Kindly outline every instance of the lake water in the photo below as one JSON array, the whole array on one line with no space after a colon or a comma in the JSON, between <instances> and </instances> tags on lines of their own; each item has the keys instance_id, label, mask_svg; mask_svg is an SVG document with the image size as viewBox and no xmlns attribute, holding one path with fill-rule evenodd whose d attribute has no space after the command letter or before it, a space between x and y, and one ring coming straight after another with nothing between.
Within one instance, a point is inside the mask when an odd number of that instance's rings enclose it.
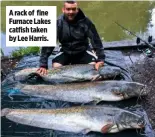
<instances>
[{"instance_id":1,"label":"lake water","mask_svg":"<svg viewBox=\"0 0 155 137\"><path fill-rule=\"evenodd\" d=\"M114 23L115 20L128 29L132 31L143 38L147 40L147 36L152 35L155 39L155 2L151 1L98 1L79 1L79 7L83 10L87 17L88 17L92 20L96 27L102 40L105 41L112 41L126 39L132 39L133 37ZM6 48L5 39L5 10L6 6L21 6L25 5L30 6L44 6L42 5L49 6L57 6L57 15L58 17L61 13L61 9L63 5L63 2L59 1L56 2L52 1L39 1L41 2L33 1L3 1L1 5L3 7L1 8L2 18L2 48L4 51L4 53L8 55L10 51L11 51L15 48Z\"/></svg>"}]
</instances>

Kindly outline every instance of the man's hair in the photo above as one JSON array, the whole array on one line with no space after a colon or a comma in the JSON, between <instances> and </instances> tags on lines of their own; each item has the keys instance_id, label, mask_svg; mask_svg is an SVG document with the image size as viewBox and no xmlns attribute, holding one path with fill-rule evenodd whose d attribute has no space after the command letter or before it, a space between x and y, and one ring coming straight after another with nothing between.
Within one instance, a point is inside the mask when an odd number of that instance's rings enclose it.
<instances>
[{"instance_id":1,"label":"man's hair","mask_svg":"<svg viewBox=\"0 0 155 137\"><path fill-rule=\"evenodd\" d=\"M68 3L73 4L77 2L74 0L67 0L63 2L65 3L63 4Z\"/></svg>"}]
</instances>

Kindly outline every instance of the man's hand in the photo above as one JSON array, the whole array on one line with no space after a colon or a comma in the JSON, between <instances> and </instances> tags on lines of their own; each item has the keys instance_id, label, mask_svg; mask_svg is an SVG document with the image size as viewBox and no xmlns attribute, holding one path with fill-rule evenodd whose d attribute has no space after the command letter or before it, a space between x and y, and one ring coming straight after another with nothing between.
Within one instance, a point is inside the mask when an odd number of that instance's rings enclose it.
<instances>
[{"instance_id":1,"label":"man's hand","mask_svg":"<svg viewBox=\"0 0 155 137\"><path fill-rule=\"evenodd\" d=\"M47 69L42 67L41 67L37 70L37 74L38 73L41 75L47 75Z\"/></svg>"},{"instance_id":2,"label":"man's hand","mask_svg":"<svg viewBox=\"0 0 155 137\"><path fill-rule=\"evenodd\" d=\"M100 67L104 66L104 62L102 61L98 62L95 64L95 69L98 71Z\"/></svg>"}]
</instances>

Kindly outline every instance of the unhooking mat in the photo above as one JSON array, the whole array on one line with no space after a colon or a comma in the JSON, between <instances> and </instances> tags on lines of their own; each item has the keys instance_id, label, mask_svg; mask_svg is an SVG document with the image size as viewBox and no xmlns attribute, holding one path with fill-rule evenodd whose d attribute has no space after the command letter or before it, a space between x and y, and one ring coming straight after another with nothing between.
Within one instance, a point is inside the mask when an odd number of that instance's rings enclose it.
<instances>
[{"instance_id":1,"label":"unhooking mat","mask_svg":"<svg viewBox=\"0 0 155 137\"><path fill-rule=\"evenodd\" d=\"M33 127L28 126L15 123L4 118L0 119L3 121L1 121L2 125L1 132L2 137L132 137L154 137L154 133L153 132L147 116L145 112L140 105L136 107L136 111L138 109L140 113L143 113L145 117L147 123L144 131L140 131L130 130L122 131L118 133L112 134L108 134L104 135L100 133L98 133L92 132L87 135L77 134L59 131L57 131L45 129ZM61 101L51 101L40 98L27 96L22 94L16 95L12 95L10 98L7 93L3 92L3 89L2 91L1 99L2 105L2 109L5 108L39 108L37 109L43 108L41 109L48 108L62 108L81 105L80 104L70 103L65 102ZM105 51L106 58L105 61L106 64L119 67L123 70L125 75L127 76L127 80L132 81L132 79L130 79L130 74L128 73L127 66L125 63L125 61L122 53L118 51ZM10 73L13 73L19 70L29 67L39 67L39 56L27 56L29 57L24 57L18 64L14 70ZM137 99L133 98L132 99L121 101L117 103L110 102L106 103L104 102L100 103L100 105L104 104L111 106L109 105L116 106L122 108L129 107L131 110L131 108L135 109L135 103L136 105L137 103ZM52 62L52 58L55 56L50 56L48 61L49 67L50 69Z\"/></svg>"}]
</instances>

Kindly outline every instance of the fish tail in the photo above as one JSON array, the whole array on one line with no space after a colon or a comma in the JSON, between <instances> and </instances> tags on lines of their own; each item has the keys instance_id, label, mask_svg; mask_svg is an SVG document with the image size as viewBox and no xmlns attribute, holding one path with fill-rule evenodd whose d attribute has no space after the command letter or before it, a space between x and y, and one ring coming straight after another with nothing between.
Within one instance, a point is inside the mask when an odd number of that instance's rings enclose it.
<instances>
[{"instance_id":1,"label":"fish tail","mask_svg":"<svg viewBox=\"0 0 155 137\"><path fill-rule=\"evenodd\" d=\"M1 113L1 117L5 116L12 110L8 108L3 108L5 109L2 109Z\"/></svg>"}]
</instances>

